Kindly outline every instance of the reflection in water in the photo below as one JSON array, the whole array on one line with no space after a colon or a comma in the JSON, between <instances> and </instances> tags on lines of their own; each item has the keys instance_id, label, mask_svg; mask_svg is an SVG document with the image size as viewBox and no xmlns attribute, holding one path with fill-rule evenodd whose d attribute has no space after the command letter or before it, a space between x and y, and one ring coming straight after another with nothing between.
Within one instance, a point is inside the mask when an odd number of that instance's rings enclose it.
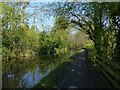
<instances>
[{"instance_id":1,"label":"reflection in water","mask_svg":"<svg viewBox=\"0 0 120 90\"><path fill-rule=\"evenodd\" d=\"M41 56L36 56L31 59L32 58L25 59L27 58L19 59L19 60L17 59L8 61L8 63L4 62L3 63L2 67L3 72L2 79L3 88L15 88L19 87L30 88L34 87L36 84L40 82L43 78L49 74L49 72L56 68L57 66L58 65L68 59L69 55L73 55L69 53L70 54L65 54L58 57L54 57L53 59L53 57L45 56L39 57ZM72 53L74 54L73 51Z\"/></svg>"},{"instance_id":2,"label":"reflection in water","mask_svg":"<svg viewBox=\"0 0 120 90\"><path fill-rule=\"evenodd\" d=\"M39 83L42 78L46 76L49 72L49 70L46 70L46 71L43 76L39 71L39 67L38 66L34 72L31 72L30 70L22 77L22 81L23 80L25 84L24 83L24 87L30 88L34 86L38 83Z\"/></svg>"}]
</instances>

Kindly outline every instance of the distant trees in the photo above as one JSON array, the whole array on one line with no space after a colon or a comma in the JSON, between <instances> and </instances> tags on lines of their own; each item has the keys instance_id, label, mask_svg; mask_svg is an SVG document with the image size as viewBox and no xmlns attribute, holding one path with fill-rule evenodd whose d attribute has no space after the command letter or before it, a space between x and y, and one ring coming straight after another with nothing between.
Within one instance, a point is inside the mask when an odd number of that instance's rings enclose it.
<instances>
[{"instance_id":1,"label":"distant trees","mask_svg":"<svg viewBox=\"0 0 120 90\"><path fill-rule=\"evenodd\" d=\"M2 7L2 11L1 15L2 21L2 34L3 40L2 38L3 54L3 60L5 56L6 57L18 57L22 55L23 56L25 56L25 53L28 52L30 53L30 50L36 50L34 49L38 47L37 45L38 41L37 42L38 38L38 34L34 31L34 27L30 28L29 27L25 19L24 20L25 14L25 9L28 4L29 3L1 3ZM21 5L23 5L22 11L21 9Z\"/></svg>"},{"instance_id":2,"label":"distant trees","mask_svg":"<svg viewBox=\"0 0 120 90\"><path fill-rule=\"evenodd\" d=\"M39 34L40 36L40 40L39 38L40 48L41 46L40 51L42 54L43 52L46 53L50 53L51 49L53 49L54 47L55 53L53 54L57 54L62 53L67 51L67 44L68 30L66 30L68 27L68 23L66 19L64 18L66 17L56 17L54 26L52 31L48 32L46 32L44 31ZM63 24L64 22L64 26Z\"/></svg>"},{"instance_id":3,"label":"distant trees","mask_svg":"<svg viewBox=\"0 0 120 90\"><path fill-rule=\"evenodd\" d=\"M91 43L90 44L92 43L90 41L92 40L90 40L88 35L84 32L79 30L76 30L74 27L72 31L71 29L70 35L68 37L68 47L71 49L79 50L83 48L84 47L86 47L86 43L87 44Z\"/></svg>"},{"instance_id":4,"label":"distant trees","mask_svg":"<svg viewBox=\"0 0 120 90\"><path fill-rule=\"evenodd\" d=\"M53 31L47 32L45 30L42 32L37 31L39 30L35 30L36 25L32 25L32 27L29 27L29 22L25 11L26 9L29 5L29 3L20 3L22 2L16 3L11 3L5 2L7 3L0 3L0 4L2 7L1 17L2 23L2 36L3 40L2 41L3 55L3 59L8 59L14 57L18 57L30 55L36 53L34 52L39 52L43 54L49 54L52 47L54 47L55 51L55 54L63 53L67 51L67 39L69 32L68 34L68 30L66 30L68 27L68 22L67 18L62 16L63 17L56 17L55 22L55 24L53 28Z\"/></svg>"},{"instance_id":5,"label":"distant trees","mask_svg":"<svg viewBox=\"0 0 120 90\"><path fill-rule=\"evenodd\" d=\"M120 2L106 2L108 3L103 2L99 3L99 2L94 3L92 2L87 3L83 2L63 2L59 3L52 3L48 6L51 7L52 7L53 13L53 15L57 17L62 16L66 16L69 23L73 24L72 26L78 29L83 31L87 34L88 34L90 39L94 42L94 51L95 55L92 56L95 58L100 59L102 59L99 57L103 57L103 58L107 58L107 61L102 61L105 62L110 63L112 59L113 61L118 60L119 60L120 55L118 54L120 53L119 50L120 43L119 38L119 24L120 14L118 10L120 9ZM96 54L100 56L98 57L96 57ZM50 7L49 9L51 9ZM116 60L115 58L116 56Z\"/></svg>"},{"instance_id":6,"label":"distant trees","mask_svg":"<svg viewBox=\"0 0 120 90\"><path fill-rule=\"evenodd\" d=\"M36 32L39 30L35 30L35 24L31 27L29 27L29 23L28 18L25 11L28 6L29 8L29 3L25 2L25 3L18 2L20 3L9 3L5 2L7 3L1 3L2 8L3 7L1 15L2 21L2 33L3 39L2 43L3 47L3 57L14 57L25 56L31 53L37 52L38 51L41 53L47 54L50 53L51 49L54 48L56 54L67 52L67 49L71 47L76 47L76 48L81 47L81 43L78 44L78 40L80 40L80 35L82 35L82 33L76 34L76 36L75 37L73 34L74 39L76 37L76 39L74 40L73 40L75 44L72 45L73 44L69 41L72 34L69 33L71 32L70 29L75 25L71 26L72 20L70 20L70 16L66 16L64 12L64 14L61 14L62 9L61 11L60 9L62 8L52 9L55 11L53 11L55 15L55 21L54 26L52 31L48 32L44 30L43 32ZM70 7L74 5L74 3L68 4L70 3L66 3L64 6L66 5L67 7L65 8L63 7L64 10L69 11L73 8ZM61 3L57 3L58 6ZM55 13L58 12L60 13L60 14ZM83 41L87 39L82 40ZM60 10L60 12L58 11ZM69 15L68 13L67 15ZM79 39L77 39L78 37ZM71 46L69 45L71 44ZM72 39L71 40L72 42Z\"/></svg>"},{"instance_id":7,"label":"distant trees","mask_svg":"<svg viewBox=\"0 0 120 90\"><path fill-rule=\"evenodd\" d=\"M9 3L5 2L7 3L0 3L3 8L1 13L2 25L2 34L3 38L2 42L3 48L3 56L13 56L15 57L20 55L21 56L25 56L26 53L34 53L34 51L38 51L42 53L49 53L52 47L53 48L54 48L56 53L59 53L66 52L69 47L74 47L79 48L85 44L90 42L91 41L87 38L82 38L86 33L89 37L94 43L94 50L95 54L97 54L105 58L109 58L108 62L114 58L116 58L116 60L119 60L119 42L119 18L120 20L119 15L120 15L119 10L119 5L120 3L83 3L77 2L53 3L47 4L45 8L46 9L42 11L42 13L44 12L54 16L55 18L54 26L52 30L53 31L46 31L38 32L38 30L35 30L35 24L31 26L30 28L28 22L29 24L28 18L25 11L28 6L29 8L29 3ZM76 32L78 33L71 34L71 30L72 28L76 28L76 30L80 30L82 32ZM53 12L52 14L50 13Z\"/></svg>"},{"instance_id":8,"label":"distant trees","mask_svg":"<svg viewBox=\"0 0 120 90\"><path fill-rule=\"evenodd\" d=\"M59 17L55 17L55 19L54 32L55 32L59 30L66 30L69 26L69 22L68 18L67 18L64 16L57 16Z\"/></svg>"}]
</instances>

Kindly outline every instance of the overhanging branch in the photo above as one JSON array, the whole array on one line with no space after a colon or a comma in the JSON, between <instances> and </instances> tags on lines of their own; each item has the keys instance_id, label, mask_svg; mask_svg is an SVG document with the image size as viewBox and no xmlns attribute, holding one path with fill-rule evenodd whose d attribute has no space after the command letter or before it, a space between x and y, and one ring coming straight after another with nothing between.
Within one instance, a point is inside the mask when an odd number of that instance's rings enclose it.
<instances>
[{"instance_id":1,"label":"overhanging branch","mask_svg":"<svg viewBox=\"0 0 120 90\"><path fill-rule=\"evenodd\" d=\"M90 24L86 21L84 17L83 17L78 14L77 14L70 12L72 15L72 16L76 17L79 21L72 20L71 22L76 24L79 25L80 28L84 29L86 28L84 28L82 23L79 22L82 21L90 28L90 30L86 30L87 34L89 34L90 39L94 41L95 41L93 35L93 31L94 31ZM79 28L79 30L80 30L80 29Z\"/></svg>"}]
</instances>

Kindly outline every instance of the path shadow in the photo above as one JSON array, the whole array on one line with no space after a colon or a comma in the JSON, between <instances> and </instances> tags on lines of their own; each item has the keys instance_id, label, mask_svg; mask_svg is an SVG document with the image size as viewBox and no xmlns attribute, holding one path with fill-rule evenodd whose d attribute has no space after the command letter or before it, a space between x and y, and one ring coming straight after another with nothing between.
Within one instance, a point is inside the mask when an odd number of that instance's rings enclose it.
<instances>
[{"instance_id":1,"label":"path shadow","mask_svg":"<svg viewBox=\"0 0 120 90\"><path fill-rule=\"evenodd\" d=\"M50 74L44 78L41 82L34 87L35 88L47 88L45 87L50 88L69 88L69 89L73 88L77 89L75 88L102 88L106 87L105 83L104 82L99 74L99 72L94 69L91 69L88 62L88 50L86 49L82 49L81 51L75 54L68 59L72 59L71 60L61 63L57 68L50 72Z\"/></svg>"}]
</instances>

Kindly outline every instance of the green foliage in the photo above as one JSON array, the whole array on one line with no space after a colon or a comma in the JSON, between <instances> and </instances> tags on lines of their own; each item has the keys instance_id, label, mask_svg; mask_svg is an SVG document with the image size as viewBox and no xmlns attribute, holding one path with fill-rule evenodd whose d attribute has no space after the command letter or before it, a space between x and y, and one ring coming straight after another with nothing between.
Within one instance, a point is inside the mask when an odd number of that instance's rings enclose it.
<instances>
[{"instance_id":1,"label":"green foliage","mask_svg":"<svg viewBox=\"0 0 120 90\"><path fill-rule=\"evenodd\" d=\"M91 40L90 41L89 37L86 33L82 31L77 31L79 30L75 31L76 30L72 31L71 32L71 33L68 38L68 44L69 48L79 50L83 48L84 46L85 48L85 44L92 43L90 42ZM74 33L73 34L73 32L74 32Z\"/></svg>"},{"instance_id":2,"label":"green foliage","mask_svg":"<svg viewBox=\"0 0 120 90\"><path fill-rule=\"evenodd\" d=\"M50 49L51 49L53 42L53 41L49 34L45 33L46 32L41 32L39 35L40 39L39 37L39 49L40 47L39 51L40 53L47 54Z\"/></svg>"},{"instance_id":3,"label":"green foliage","mask_svg":"<svg viewBox=\"0 0 120 90\"><path fill-rule=\"evenodd\" d=\"M67 46L67 42L66 35L65 31L60 30L58 31L54 32L56 33L48 33L42 32L38 35L40 35L39 43L40 51L38 52L46 54L50 53L51 48L54 47L55 51L56 54L64 52L66 52Z\"/></svg>"},{"instance_id":4,"label":"green foliage","mask_svg":"<svg viewBox=\"0 0 120 90\"><path fill-rule=\"evenodd\" d=\"M94 45L90 44L85 44L85 47L89 49L89 50L93 49Z\"/></svg>"},{"instance_id":5,"label":"green foliage","mask_svg":"<svg viewBox=\"0 0 120 90\"><path fill-rule=\"evenodd\" d=\"M39 37L39 43L40 49L39 51L40 53L49 54L52 49L53 47L55 51L54 55L55 54L59 54L62 53L67 52L67 47L68 49L67 45L68 47L67 43L68 45L67 41L68 35L69 34L67 29L68 27L68 21L65 17L61 16L62 17L58 17L55 19L55 23L54 26L53 31L49 32L46 32L44 31L39 34L40 39Z\"/></svg>"},{"instance_id":6,"label":"green foliage","mask_svg":"<svg viewBox=\"0 0 120 90\"><path fill-rule=\"evenodd\" d=\"M9 57L11 55L11 51L8 49L4 47L2 47L2 55L4 60L5 57Z\"/></svg>"},{"instance_id":7,"label":"green foliage","mask_svg":"<svg viewBox=\"0 0 120 90\"><path fill-rule=\"evenodd\" d=\"M25 56L25 53L28 53L30 51L32 52L38 48L38 43L39 35L34 31L34 27L29 28L29 27L22 18L23 18L24 15L21 15L24 13L20 13L20 5L15 3L11 4L13 3L2 3L2 7L3 7L1 15L2 21L2 35L3 37L2 44L4 48L3 49L3 56L7 57L11 56L9 57L14 57Z\"/></svg>"},{"instance_id":8,"label":"green foliage","mask_svg":"<svg viewBox=\"0 0 120 90\"><path fill-rule=\"evenodd\" d=\"M34 32L34 27L31 27L28 31L27 29L27 34L28 42L27 43L29 50L30 48L34 50L38 49L39 45L38 47L39 43L38 44L39 40L39 35L35 30Z\"/></svg>"},{"instance_id":9,"label":"green foliage","mask_svg":"<svg viewBox=\"0 0 120 90\"><path fill-rule=\"evenodd\" d=\"M89 55L90 59L94 62L97 62L95 61L102 63L104 67L105 66L110 67L110 69L115 71L117 74L120 62L120 24L120 11L119 13L120 7L120 2L96 2L85 3L75 2L71 3L67 2L64 3L57 3L56 5L57 7L55 12L57 17L62 16L60 15L67 17L69 21L69 22L73 24L72 26L75 27L77 27L78 30L81 30L88 34L90 39L92 40L92 46L90 45L84 46L88 48L89 48ZM74 47L75 46L72 42L72 39L70 39L69 45L70 47ZM76 43L76 47L78 46L78 43ZM110 73L110 71L106 71L108 73ZM119 79L116 79L116 83L118 80ZM105 71L105 68L101 70L103 70ZM78 39L73 39L73 40L77 40ZM118 66L117 68L115 67ZM53 6L55 6L54 4ZM80 41L82 41L81 39ZM77 35L76 36L77 38Z\"/></svg>"},{"instance_id":10,"label":"green foliage","mask_svg":"<svg viewBox=\"0 0 120 90\"><path fill-rule=\"evenodd\" d=\"M69 23L68 19L64 16L58 16L60 17L56 17L55 20L55 24L54 31L61 30L66 30L68 27Z\"/></svg>"},{"instance_id":11,"label":"green foliage","mask_svg":"<svg viewBox=\"0 0 120 90\"><path fill-rule=\"evenodd\" d=\"M0 3L3 8L3 9L1 13L2 23L2 29L3 41L2 43L4 48L7 48L4 50L15 54L17 54L12 56L18 56L22 54L24 55L27 52L33 52L38 50L41 53L49 54L53 46L56 54L65 52L69 49L67 48L72 48L81 49L82 47L93 48L93 46L90 45L92 40L94 44L94 51L95 49L96 54L108 59L107 63L108 62L115 59L117 62L119 59L119 42L120 42L119 38L120 34L119 25L119 5L120 3L75 3L77 2L71 3L66 2L64 3L58 3L56 4L57 8L56 7L52 7L56 9L54 15L56 12L54 26L52 31L48 32L43 31L39 33L34 30L35 26L33 26L30 28L24 19L25 15L26 17L25 9L20 6L27 7L25 6L29 3ZM82 31L83 32L77 32L74 34L70 34L70 30L71 28L70 23L73 23L72 27L79 27L78 29ZM89 38L88 38L86 34L88 34ZM54 3L53 6L55 5ZM81 33L84 32L86 33ZM91 40L88 39L90 38Z\"/></svg>"}]
</instances>

